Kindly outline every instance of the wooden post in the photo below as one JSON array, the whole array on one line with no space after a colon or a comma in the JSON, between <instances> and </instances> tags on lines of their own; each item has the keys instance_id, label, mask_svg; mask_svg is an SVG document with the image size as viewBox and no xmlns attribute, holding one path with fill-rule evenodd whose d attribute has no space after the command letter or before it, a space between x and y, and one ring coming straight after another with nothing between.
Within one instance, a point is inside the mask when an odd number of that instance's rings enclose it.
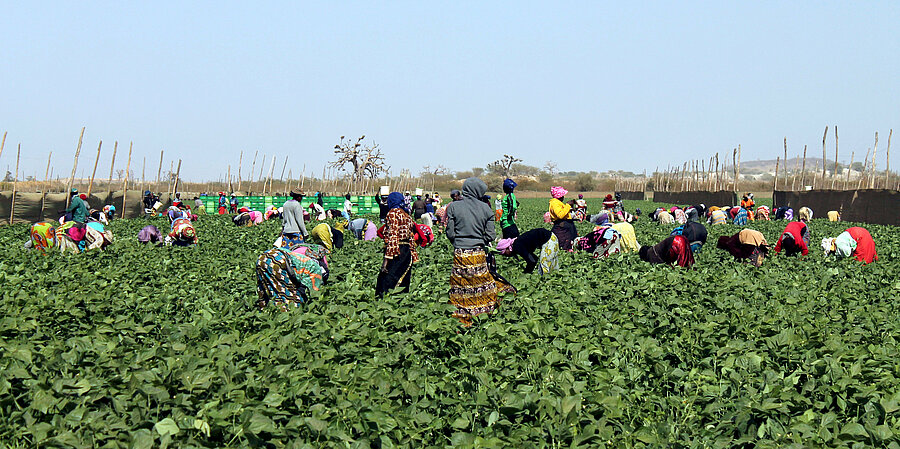
<instances>
[{"instance_id":1,"label":"wooden post","mask_svg":"<svg viewBox=\"0 0 900 449\"><path fill-rule=\"evenodd\" d=\"M264 187L264 191L265 191L264 195L268 195L271 194L273 176L274 174L274 169L276 162L276 156L274 155L273 154L271 166L267 181L268 185L268 187Z\"/></svg>"},{"instance_id":2,"label":"wooden post","mask_svg":"<svg viewBox=\"0 0 900 449\"><path fill-rule=\"evenodd\" d=\"M890 189L890 149L891 145L892 129L890 129L886 153L886 167L884 187L886 189Z\"/></svg>"},{"instance_id":3,"label":"wooden post","mask_svg":"<svg viewBox=\"0 0 900 449\"><path fill-rule=\"evenodd\" d=\"M133 141L129 144L129 151L128 156L125 173L125 177L123 185L122 217L122 218L126 218L127 211L126 206L127 195L128 181L130 170L130 164L132 155Z\"/></svg>"},{"instance_id":4,"label":"wooden post","mask_svg":"<svg viewBox=\"0 0 900 449\"><path fill-rule=\"evenodd\" d=\"M737 160L735 180L735 191L739 193L739 188L738 186L740 175L741 150L741 146L739 143L737 150Z\"/></svg>"},{"instance_id":5,"label":"wooden post","mask_svg":"<svg viewBox=\"0 0 900 449\"><path fill-rule=\"evenodd\" d=\"M784 137L784 156L782 160L783 160L784 166L784 187L786 190L787 186L787 179L788 165L787 150L787 146L786 137Z\"/></svg>"},{"instance_id":6,"label":"wooden post","mask_svg":"<svg viewBox=\"0 0 900 449\"><path fill-rule=\"evenodd\" d=\"M81 131L77 146L71 175L69 179L68 186L66 193L66 209L69 206L71 198L71 191L74 181L74 177L76 172L78 159L82 145L84 131L85 131L84 126Z\"/></svg>"},{"instance_id":7,"label":"wooden post","mask_svg":"<svg viewBox=\"0 0 900 449\"><path fill-rule=\"evenodd\" d=\"M160 155L160 157L158 169L158 173L156 181L156 191L160 193L161 175L161 170L163 162L164 150L161 150Z\"/></svg>"},{"instance_id":8,"label":"wooden post","mask_svg":"<svg viewBox=\"0 0 900 449\"><path fill-rule=\"evenodd\" d=\"M238 191L242 190L241 189L241 185L243 184L243 180L241 178L241 166L244 165L244 150L241 150L241 155L238 159L238 171L237 175L238 179Z\"/></svg>"},{"instance_id":9,"label":"wooden post","mask_svg":"<svg viewBox=\"0 0 900 449\"><path fill-rule=\"evenodd\" d=\"M716 173L714 185L714 191L718 191L720 187L719 168L719 154L717 151L715 158L715 173Z\"/></svg>"},{"instance_id":10,"label":"wooden post","mask_svg":"<svg viewBox=\"0 0 900 449\"><path fill-rule=\"evenodd\" d=\"M875 187L876 173L876 163L875 163L877 151L878 137L878 132L875 132L875 141L872 155L871 164L871 168L870 172L871 174L869 180L869 186L868 188L872 189Z\"/></svg>"},{"instance_id":11,"label":"wooden post","mask_svg":"<svg viewBox=\"0 0 900 449\"><path fill-rule=\"evenodd\" d=\"M838 172L838 128L836 124L834 128L835 140L835 150L834 167L832 177L832 190L834 190L836 181L839 175Z\"/></svg>"},{"instance_id":12,"label":"wooden post","mask_svg":"<svg viewBox=\"0 0 900 449\"><path fill-rule=\"evenodd\" d=\"M21 145L19 142L17 149L17 153L15 173L11 201L9 224L12 225L13 221L17 193L17 189L19 168L21 147Z\"/></svg>"},{"instance_id":13,"label":"wooden post","mask_svg":"<svg viewBox=\"0 0 900 449\"><path fill-rule=\"evenodd\" d=\"M227 185L228 189L226 189L230 192L234 192L233 187L232 189L231 174L231 167L229 163L227 170Z\"/></svg>"},{"instance_id":14,"label":"wooden post","mask_svg":"<svg viewBox=\"0 0 900 449\"><path fill-rule=\"evenodd\" d=\"M284 180L284 176L289 156L286 156L284 162L280 178L280 180L283 184ZM270 191L272 188L270 184L270 186Z\"/></svg>"},{"instance_id":15,"label":"wooden post","mask_svg":"<svg viewBox=\"0 0 900 449\"><path fill-rule=\"evenodd\" d=\"M777 191L778 172L779 170L780 161L781 161L780 157L781 156L777 157L776 162L775 174L773 182L773 192Z\"/></svg>"},{"instance_id":16,"label":"wooden post","mask_svg":"<svg viewBox=\"0 0 900 449\"><path fill-rule=\"evenodd\" d=\"M5 146L5 141L7 136L7 132L4 132L2 139L2 141L0 141L0 155L2 155L3 150Z\"/></svg>"},{"instance_id":17,"label":"wooden post","mask_svg":"<svg viewBox=\"0 0 900 449\"><path fill-rule=\"evenodd\" d=\"M107 199L109 198L111 191L112 180L114 171L114 167L117 150L117 140L114 143L114 150L111 162L110 169L108 184L107 193Z\"/></svg>"},{"instance_id":18,"label":"wooden post","mask_svg":"<svg viewBox=\"0 0 900 449\"><path fill-rule=\"evenodd\" d=\"M92 188L94 181L97 167L99 160L102 144L102 140L99 141L98 147L94 165L91 177L89 183L88 191L87 192L87 196L90 197L92 192Z\"/></svg>"},{"instance_id":19,"label":"wooden post","mask_svg":"<svg viewBox=\"0 0 900 449\"><path fill-rule=\"evenodd\" d=\"M251 170L249 174L248 181L248 191L252 192L253 187L252 185L253 179L253 175L255 171L256 160L258 155L258 150L256 150L254 154L254 156L251 167Z\"/></svg>"},{"instance_id":20,"label":"wooden post","mask_svg":"<svg viewBox=\"0 0 900 449\"><path fill-rule=\"evenodd\" d=\"M42 188L42 202L41 209L40 218L43 218L43 214L45 209L46 196L48 192L49 188L50 171L50 167L52 155L52 150L48 156L48 160L44 181Z\"/></svg>"},{"instance_id":21,"label":"wooden post","mask_svg":"<svg viewBox=\"0 0 900 449\"><path fill-rule=\"evenodd\" d=\"M142 171L142 175L141 192L143 193L146 189L146 180L145 176L146 162L146 156L143 157Z\"/></svg>"},{"instance_id":22,"label":"wooden post","mask_svg":"<svg viewBox=\"0 0 900 449\"><path fill-rule=\"evenodd\" d=\"M183 160L179 159L173 182L173 186L171 194L172 198L174 199L177 191L180 175L180 169L182 161Z\"/></svg>"},{"instance_id":23,"label":"wooden post","mask_svg":"<svg viewBox=\"0 0 900 449\"><path fill-rule=\"evenodd\" d=\"M867 151L866 156L864 160L862 172L861 171L857 186L857 190L861 188L862 186L863 178L864 178L863 174L867 173L868 160L870 152L871 152L871 148L868 148Z\"/></svg>"},{"instance_id":24,"label":"wooden post","mask_svg":"<svg viewBox=\"0 0 900 449\"><path fill-rule=\"evenodd\" d=\"M804 145L801 173L800 183L801 185L801 189L803 189L805 184L805 169L807 150L807 145Z\"/></svg>"},{"instance_id":25,"label":"wooden post","mask_svg":"<svg viewBox=\"0 0 900 449\"><path fill-rule=\"evenodd\" d=\"M822 175L822 179L823 185L825 180L827 171L826 169L827 165L826 160L826 141L828 126L826 126L824 132L822 142L823 156L822 169L823 167Z\"/></svg>"},{"instance_id":26,"label":"wooden post","mask_svg":"<svg viewBox=\"0 0 900 449\"><path fill-rule=\"evenodd\" d=\"M846 190L849 188L850 176L852 170L853 160L854 162L855 151L851 151L851 157L850 164L848 167L844 190Z\"/></svg>"}]
</instances>

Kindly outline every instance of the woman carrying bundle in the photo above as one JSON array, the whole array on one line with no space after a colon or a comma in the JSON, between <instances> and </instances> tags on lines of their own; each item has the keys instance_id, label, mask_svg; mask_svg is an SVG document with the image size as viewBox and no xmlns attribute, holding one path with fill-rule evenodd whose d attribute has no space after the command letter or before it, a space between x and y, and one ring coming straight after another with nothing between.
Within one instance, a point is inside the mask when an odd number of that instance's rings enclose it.
<instances>
[{"instance_id":1,"label":"woman carrying bundle","mask_svg":"<svg viewBox=\"0 0 900 449\"><path fill-rule=\"evenodd\" d=\"M642 246L639 251L639 255L641 259L652 264L661 264L676 265L687 268L690 268L695 262L688 240L683 236L670 236L654 246Z\"/></svg>"},{"instance_id":2,"label":"woman carrying bundle","mask_svg":"<svg viewBox=\"0 0 900 449\"><path fill-rule=\"evenodd\" d=\"M769 246L762 233L751 229L744 229L732 236L720 236L716 247L726 250L737 260L747 260L756 267L760 267L765 258L768 253Z\"/></svg>"},{"instance_id":3,"label":"woman carrying bundle","mask_svg":"<svg viewBox=\"0 0 900 449\"><path fill-rule=\"evenodd\" d=\"M514 238L501 239L497 245L497 249L502 255L510 257L520 256L527 263L523 273L530 274L540 263L540 275L546 274L558 268L558 244L555 234L544 228L537 228L525 232ZM533 253L540 248L540 257Z\"/></svg>"},{"instance_id":4,"label":"woman carrying bundle","mask_svg":"<svg viewBox=\"0 0 900 449\"><path fill-rule=\"evenodd\" d=\"M461 199L450 204L447 209L448 225L446 234L454 248L453 266L450 279L450 301L456 308L454 315L465 326L471 326L473 317L480 314L493 312L499 305L498 294L506 292L515 293L516 289L497 273L493 257L486 253L486 248L493 242L495 235L495 216L489 205L481 200L487 190L486 184L478 178L472 177L463 182Z\"/></svg>"},{"instance_id":5,"label":"woman carrying bundle","mask_svg":"<svg viewBox=\"0 0 900 449\"><path fill-rule=\"evenodd\" d=\"M316 261L304 255L291 252L288 248L276 247L263 252L258 258L256 264L257 289L258 297L257 306L263 310L272 302L280 311L286 311L293 307L298 307L308 299L310 290L318 290L323 283L322 268Z\"/></svg>"},{"instance_id":6,"label":"woman carrying bundle","mask_svg":"<svg viewBox=\"0 0 900 449\"><path fill-rule=\"evenodd\" d=\"M577 236L577 231L571 216L571 206L563 201L568 191L561 186L551 187L551 192L552 198L549 203L549 217L553 224L551 231L556 235L561 249L567 251L572 251L572 243Z\"/></svg>"},{"instance_id":7,"label":"woman carrying bundle","mask_svg":"<svg viewBox=\"0 0 900 449\"><path fill-rule=\"evenodd\" d=\"M865 228L859 227L851 227L846 230L836 238L827 238L822 240L822 247L825 252L825 255L834 254L839 257L852 257L861 262L868 264L878 260L875 243L871 235Z\"/></svg>"},{"instance_id":8,"label":"woman carrying bundle","mask_svg":"<svg viewBox=\"0 0 900 449\"><path fill-rule=\"evenodd\" d=\"M413 241L415 224L406 207L403 194L393 191L386 199L388 211L385 217L384 234L384 254L375 289L378 297L382 296L397 287L401 287L404 293L409 292L413 264L419 260Z\"/></svg>"}]
</instances>

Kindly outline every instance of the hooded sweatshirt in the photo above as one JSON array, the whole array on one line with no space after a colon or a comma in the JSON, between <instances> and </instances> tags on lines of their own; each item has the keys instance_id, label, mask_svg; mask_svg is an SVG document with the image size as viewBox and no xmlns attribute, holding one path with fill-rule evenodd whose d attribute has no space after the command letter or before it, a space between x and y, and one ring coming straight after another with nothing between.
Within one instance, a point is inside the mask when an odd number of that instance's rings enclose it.
<instances>
[{"instance_id":1,"label":"hooded sweatshirt","mask_svg":"<svg viewBox=\"0 0 900 449\"><path fill-rule=\"evenodd\" d=\"M489 205L481 201L487 190L486 184L478 178L473 177L466 180L462 185L461 199L450 203L446 209L447 227L446 234L456 249L485 247L495 239L495 214Z\"/></svg>"}]
</instances>

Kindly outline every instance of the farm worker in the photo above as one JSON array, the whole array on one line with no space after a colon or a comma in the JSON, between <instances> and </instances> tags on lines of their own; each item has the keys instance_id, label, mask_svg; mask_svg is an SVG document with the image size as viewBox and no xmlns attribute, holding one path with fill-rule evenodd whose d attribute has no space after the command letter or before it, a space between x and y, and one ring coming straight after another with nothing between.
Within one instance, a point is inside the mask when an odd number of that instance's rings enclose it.
<instances>
[{"instance_id":1,"label":"farm worker","mask_svg":"<svg viewBox=\"0 0 900 449\"><path fill-rule=\"evenodd\" d=\"M263 215L260 211L251 210L249 213L250 218L254 225L262 223L263 219Z\"/></svg>"},{"instance_id":2,"label":"farm worker","mask_svg":"<svg viewBox=\"0 0 900 449\"><path fill-rule=\"evenodd\" d=\"M387 201L388 195L376 195L375 199L379 207L379 220L383 223L386 217L386 216L390 209L388 206Z\"/></svg>"},{"instance_id":3,"label":"farm worker","mask_svg":"<svg viewBox=\"0 0 900 449\"><path fill-rule=\"evenodd\" d=\"M404 205L406 210L409 211L411 210L413 200L412 199L412 195L411 197L410 191L406 190L404 194Z\"/></svg>"},{"instance_id":4,"label":"farm worker","mask_svg":"<svg viewBox=\"0 0 900 449\"><path fill-rule=\"evenodd\" d=\"M859 227L851 227L846 230L836 238L827 238L822 240L822 246L826 256L833 253L840 257L853 257L857 260L867 264L872 262L878 260L875 243L870 234L865 228Z\"/></svg>"},{"instance_id":5,"label":"farm worker","mask_svg":"<svg viewBox=\"0 0 900 449\"><path fill-rule=\"evenodd\" d=\"M699 224L700 218L704 212L705 206L702 204L699 205L686 207L684 211L688 221L698 222Z\"/></svg>"},{"instance_id":6,"label":"farm worker","mask_svg":"<svg viewBox=\"0 0 900 449\"><path fill-rule=\"evenodd\" d=\"M673 207L671 212L677 224L685 224L688 220L687 215L682 208L677 207Z\"/></svg>"},{"instance_id":7,"label":"farm worker","mask_svg":"<svg viewBox=\"0 0 900 449\"><path fill-rule=\"evenodd\" d=\"M525 232L516 237L501 239L497 244L497 249L502 255L510 257L520 256L527 263L523 273L531 274L540 262L540 275L547 273L559 268L558 255L558 242L555 235L545 228L537 228ZM541 249L539 257L534 254L537 249Z\"/></svg>"},{"instance_id":8,"label":"farm worker","mask_svg":"<svg viewBox=\"0 0 900 449\"><path fill-rule=\"evenodd\" d=\"M164 240L159 230L156 226L152 225L147 225L140 230L138 234L138 241L143 244L150 243L160 244Z\"/></svg>"},{"instance_id":9,"label":"farm worker","mask_svg":"<svg viewBox=\"0 0 900 449\"><path fill-rule=\"evenodd\" d=\"M316 203L324 209L324 196L323 192L320 191L316 193Z\"/></svg>"},{"instance_id":10,"label":"farm worker","mask_svg":"<svg viewBox=\"0 0 900 449\"><path fill-rule=\"evenodd\" d=\"M798 214L799 220L803 222L809 222L813 217L813 211L809 208L804 206L799 209Z\"/></svg>"},{"instance_id":11,"label":"farm worker","mask_svg":"<svg viewBox=\"0 0 900 449\"><path fill-rule=\"evenodd\" d=\"M287 311L292 307L298 307L309 298L310 290L318 291L323 284L323 270L319 263L305 255L292 252L288 248L276 247L263 252L258 258L256 264L257 291L258 297L257 306L261 309L265 309L271 302L282 311Z\"/></svg>"},{"instance_id":12,"label":"farm worker","mask_svg":"<svg viewBox=\"0 0 900 449\"><path fill-rule=\"evenodd\" d=\"M770 217L770 210L768 206L762 205L756 209L755 219L758 220L769 221Z\"/></svg>"},{"instance_id":13,"label":"farm worker","mask_svg":"<svg viewBox=\"0 0 900 449\"><path fill-rule=\"evenodd\" d=\"M603 204L604 209L611 210L614 214L616 208L620 203L614 199L612 194L607 194L604 199Z\"/></svg>"},{"instance_id":14,"label":"farm worker","mask_svg":"<svg viewBox=\"0 0 900 449\"><path fill-rule=\"evenodd\" d=\"M195 197L194 200L194 210L198 215L201 214L206 214L205 206L202 199L199 197Z\"/></svg>"},{"instance_id":15,"label":"farm worker","mask_svg":"<svg viewBox=\"0 0 900 449\"><path fill-rule=\"evenodd\" d=\"M102 249L111 244L114 238L111 230L106 229L102 223L95 221L86 224L86 236L87 250L98 249Z\"/></svg>"},{"instance_id":16,"label":"farm worker","mask_svg":"<svg viewBox=\"0 0 900 449\"><path fill-rule=\"evenodd\" d=\"M515 195L514 190L517 185L512 179L508 178L503 181L503 190L506 195L501 203L501 214L500 223L503 239L519 237L519 231L515 221L519 204Z\"/></svg>"},{"instance_id":17,"label":"farm worker","mask_svg":"<svg viewBox=\"0 0 900 449\"><path fill-rule=\"evenodd\" d=\"M291 198L283 204L281 217L283 222L282 229L282 246L287 247L291 247L303 243L308 236L308 232L306 228L303 214L304 212L301 203L304 196L302 191L294 189L289 194Z\"/></svg>"},{"instance_id":18,"label":"farm worker","mask_svg":"<svg viewBox=\"0 0 900 449\"><path fill-rule=\"evenodd\" d=\"M424 199L425 201L425 209L426 213L433 214L434 214L436 210L435 205L435 200L428 194L426 194Z\"/></svg>"},{"instance_id":19,"label":"farm worker","mask_svg":"<svg viewBox=\"0 0 900 449\"><path fill-rule=\"evenodd\" d=\"M747 259L756 267L760 267L768 251L769 245L764 237L760 232L750 229L744 229L732 236L723 236L719 237L717 248L726 250L738 260Z\"/></svg>"},{"instance_id":20,"label":"farm worker","mask_svg":"<svg viewBox=\"0 0 900 449\"><path fill-rule=\"evenodd\" d=\"M363 218L358 218L353 220L349 223L348 228L354 235L358 239L366 241L372 241L377 235L377 228L373 222Z\"/></svg>"},{"instance_id":21,"label":"farm worker","mask_svg":"<svg viewBox=\"0 0 900 449\"><path fill-rule=\"evenodd\" d=\"M608 225L595 228L583 237L576 238L573 244L576 249L592 253L594 259L606 258L614 254L621 252L621 235L614 229Z\"/></svg>"},{"instance_id":22,"label":"farm worker","mask_svg":"<svg viewBox=\"0 0 900 449\"><path fill-rule=\"evenodd\" d=\"M223 215L227 213L229 204L224 192L219 192L218 207L218 214Z\"/></svg>"},{"instance_id":23,"label":"farm worker","mask_svg":"<svg viewBox=\"0 0 900 449\"><path fill-rule=\"evenodd\" d=\"M619 222L612 225L612 228L618 231L621 236L621 248L623 252L633 252L638 251L640 247L637 241L633 225L627 222Z\"/></svg>"},{"instance_id":24,"label":"farm worker","mask_svg":"<svg viewBox=\"0 0 900 449\"><path fill-rule=\"evenodd\" d=\"M559 185L551 188L551 198L549 202L549 217L553 224L551 231L556 235L559 243L560 249L567 251L572 251L572 243L577 235L577 231L571 216L571 206L563 201L568 191Z\"/></svg>"},{"instance_id":25,"label":"farm worker","mask_svg":"<svg viewBox=\"0 0 900 449\"><path fill-rule=\"evenodd\" d=\"M610 212L605 210L601 210L598 214L591 216L588 221L596 226L603 226L609 224L610 220Z\"/></svg>"},{"instance_id":26,"label":"farm worker","mask_svg":"<svg viewBox=\"0 0 900 449\"><path fill-rule=\"evenodd\" d=\"M57 240L56 235L56 230L52 222L39 222L33 224L30 228L30 239L28 243L26 243L25 247L30 249L32 248L37 249L44 253L55 248Z\"/></svg>"},{"instance_id":27,"label":"farm worker","mask_svg":"<svg viewBox=\"0 0 900 449\"><path fill-rule=\"evenodd\" d=\"M804 256L808 255L808 246L810 235L808 226L803 221L796 221L788 224L779 238L774 249L775 253L779 253L783 247L787 256L791 256L795 254L800 253Z\"/></svg>"},{"instance_id":28,"label":"farm worker","mask_svg":"<svg viewBox=\"0 0 900 449\"><path fill-rule=\"evenodd\" d=\"M742 198L740 205L741 208L748 210L752 210L755 205L754 197L752 193L748 192Z\"/></svg>"},{"instance_id":29,"label":"farm worker","mask_svg":"<svg viewBox=\"0 0 900 449\"><path fill-rule=\"evenodd\" d=\"M191 218L186 213L177 207L173 205L168 208L167 213L167 218L169 219L170 223L182 217L187 218Z\"/></svg>"},{"instance_id":30,"label":"farm worker","mask_svg":"<svg viewBox=\"0 0 900 449\"><path fill-rule=\"evenodd\" d=\"M309 204L308 208L314 211L310 214L315 216L315 219L321 221L327 218L324 207L316 202Z\"/></svg>"},{"instance_id":31,"label":"farm worker","mask_svg":"<svg viewBox=\"0 0 900 449\"><path fill-rule=\"evenodd\" d=\"M450 193L451 201L451 202L455 201L459 201L462 197L461 192L459 189L452 189Z\"/></svg>"},{"instance_id":32,"label":"farm worker","mask_svg":"<svg viewBox=\"0 0 900 449\"><path fill-rule=\"evenodd\" d=\"M503 195L498 193L494 201L494 209L495 217L496 221L499 221L502 215L502 205Z\"/></svg>"},{"instance_id":33,"label":"farm worker","mask_svg":"<svg viewBox=\"0 0 900 449\"><path fill-rule=\"evenodd\" d=\"M352 208L355 204L350 200L351 196L350 194L346 194L343 206L342 214L345 219L349 221L352 213Z\"/></svg>"},{"instance_id":34,"label":"farm worker","mask_svg":"<svg viewBox=\"0 0 900 449\"><path fill-rule=\"evenodd\" d=\"M418 195L412 205L413 219L418 220L426 213L425 206L425 202L420 195Z\"/></svg>"},{"instance_id":35,"label":"farm worker","mask_svg":"<svg viewBox=\"0 0 900 449\"><path fill-rule=\"evenodd\" d=\"M103 211L95 209L90 209L86 222L96 221L101 223L108 224L107 215Z\"/></svg>"},{"instance_id":36,"label":"farm worker","mask_svg":"<svg viewBox=\"0 0 900 449\"><path fill-rule=\"evenodd\" d=\"M793 209L785 206L781 206L776 209L775 214L775 219L778 220L782 219L791 220L793 219Z\"/></svg>"},{"instance_id":37,"label":"farm worker","mask_svg":"<svg viewBox=\"0 0 900 449\"><path fill-rule=\"evenodd\" d=\"M56 241L62 253L71 252L83 252L86 244L85 240L87 232L85 225L82 223L74 221L69 221L56 228Z\"/></svg>"},{"instance_id":38,"label":"farm worker","mask_svg":"<svg viewBox=\"0 0 900 449\"><path fill-rule=\"evenodd\" d=\"M116 211L116 207L113 205L107 205L103 207L103 212L108 220L113 220L115 217Z\"/></svg>"},{"instance_id":39,"label":"farm worker","mask_svg":"<svg viewBox=\"0 0 900 449\"><path fill-rule=\"evenodd\" d=\"M837 222L841 220L841 216L839 212L833 210L828 212L827 216L829 221L832 222Z\"/></svg>"},{"instance_id":40,"label":"farm worker","mask_svg":"<svg viewBox=\"0 0 900 449\"><path fill-rule=\"evenodd\" d=\"M733 224L740 226L744 226L748 224L749 219L749 215L747 209L743 208L737 208L736 212L733 219Z\"/></svg>"},{"instance_id":41,"label":"farm worker","mask_svg":"<svg viewBox=\"0 0 900 449\"><path fill-rule=\"evenodd\" d=\"M343 247L343 232L333 228L326 223L320 223L311 230L310 235L313 239L321 244L331 252L335 247L339 249Z\"/></svg>"},{"instance_id":42,"label":"farm worker","mask_svg":"<svg viewBox=\"0 0 900 449\"><path fill-rule=\"evenodd\" d=\"M639 250L639 257L643 260L652 264L663 264L676 265L687 268L690 268L695 262L689 241L683 236L670 236L653 246L642 246Z\"/></svg>"},{"instance_id":43,"label":"farm worker","mask_svg":"<svg viewBox=\"0 0 900 449\"><path fill-rule=\"evenodd\" d=\"M180 208L183 203L182 204L181 196L180 192L175 192L175 197L172 202L172 205L177 208Z\"/></svg>"},{"instance_id":44,"label":"farm worker","mask_svg":"<svg viewBox=\"0 0 900 449\"><path fill-rule=\"evenodd\" d=\"M435 191L433 195L433 202L436 209L440 207L442 204L442 198L439 193L440 192Z\"/></svg>"},{"instance_id":45,"label":"farm worker","mask_svg":"<svg viewBox=\"0 0 900 449\"><path fill-rule=\"evenodd\" d=\"M472 326L472 317L484 313L492 313L499 305L498 294L503 293L515 293L516 289L497 273L493 257L486 254L486 249L495 239L495 214L482 199L487 190L487 185L479 178L473 177L465 180L462 187L462 198L450 204L447 209L447 229L446 234L454 248L453 265L451 273L449 295L451 303L457 308L453 315L466 327ZM568 205L564 213L568 216Z\"/></svg>"},{"instance_id":46,"label":"farm worker","mask_svg":"<svg viewBox=\"0 0 900 449\"><path fill-rule=\"evenodd\" d=\"M155 202L154 198L151 191L146 190L143 197L142 201L145 211L148 211L153 209Z\"/></svg>"},{"instance_id":47,"label":"farm worker","mask_svg":"<svg viewBox=\"0 0 900 449\"><path fill-rule=\"evenodd\" d=\"M691 221L674 229L671 234L673 236L680 235L685 237L688 241L692 252L697 254L702 248L702 246L707 242L708 233L705 227L699 223Z\"/></svg>"},{"instance_id":48,"label":"farm worker","mask_svg":"<svg viewBox=\"0 0 900 449\"><path fill-rule=\"evenodd\" d=\"M580 211L583 217L587 218L587 211L588 207L585 199L583 194L579 194L577 199L575 201L575 208L576 212Z\"/></svg>"},{"instance_id":49,"label":"farm worker","mask_svg":"<svg viewBox=\"0 0 900 449\"><path fill-rule=\"evenodd\" d=\"M239 209L240 204L235 194L233 192L230 196L229 204L230 212L233 213L237 213L238 207Z\"/></svg>"},{"instance_id":50,"label":"farm worker","mask_svg":"<svg viewBox=\"0 0 900 449\"><path fill-rule=\"evenodd\" d=\"M182 217L172 222L171 226L171 230L166 239L166 245L185 246L189 246L198 243L198 237L194 228L190 220Z\"/></svg>"},{"instance_id":51,"label":"farm worker","mask_svg":"<svg viewBox=\"0 0 900 449\"><path fill-rule=\"evenodd\" d=\"M85 222L88 215L88 209L86 203L79 197L77 189L73 188L70 193L71 200L69 205L65 210L67 221L71 220L81 223Z\"/></svg>"},{"instance_id":52,"label":"farm worker","mask_svg":"<svg viewBox=\"0 0 900 449\"><path fill-rule=\"evenodd\" d=\"M656 218L661 225L671 225L675 223L675 219L673 215L668 211L663 209L656 214Z\"/></svg>"},{"instance_id":53,"label":"farm worker","mask_svg":"<svg viewBox=\"0 0 900 449\"><path fill-rule=\"evenodd\" d=\"M248 227L253 225L253 222L249 212L240 212L232 218L234 224L239 227Z\"/></svg>"},{"instance_id":54,"label":"farm worker","mask_svg":"<svg viewBox=\"0 0 900 449\"><path fill-rule=\"evenodd\" d=\"M383 261L377 279L375 290L377 296L381 297L395 288L400 287L404 293L409 292L413 263L418 262L419 258L413 240L415 233L415 223L406 208L403 193L393 192L386 197L386 204L389 210L385 217L384 232L384 248Z\"/></svg>"},{"instance_id":55,"label":"farm worker","mask_svg":"<svg viewBox=\"0 0 900 449\"><path fill-rule=\"evenodd\" d=\"M725 212L717 207L710 208L710 215L708 221L707 219L708 224L715 225L719 225L726 224L727 220L727 216Z\"/></svg>"},{"instance_id":56,"label":"farm worker","mask_svg":"<svg viewBox=\"0 0 900 449\"><path fill-rule=\"evenodd\" d=\"M264 221L268 221L269 219L276 218L280 215L280 211L273 206L269 205L271 206L267 206L265 212L263 213L263 217Z\"/></svg>"}]
</instances>

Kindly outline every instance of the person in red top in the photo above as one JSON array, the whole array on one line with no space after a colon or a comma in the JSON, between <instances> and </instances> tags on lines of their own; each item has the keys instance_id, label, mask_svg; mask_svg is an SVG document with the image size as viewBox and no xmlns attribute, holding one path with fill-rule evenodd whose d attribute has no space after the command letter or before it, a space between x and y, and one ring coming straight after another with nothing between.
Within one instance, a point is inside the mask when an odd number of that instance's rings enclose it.
<instances>
[{"instance_id":1,"label":"person in red top","mask_svg":"<svg viewBox=\"0 0 900 449\"><path fill-rule=\"evenodd\" d=\"M405 208L403 195L398 192L392 192L387 199L387 203L390 209L385 218L385 224L383 232L385 242L383 263L377 279L376 288L376 295L379 297L399 286L403 292L409 292L411 277L412 265L419 260L413 240L415 223Z\"/></svg>"},{"instance_id":2,"label":"person in red top","mask_svg":"<svg viewBox=\"0 0 900 449\"><path fill-rule=\"evenodd\" d=\"M799 221L795 221L788 224L778 240L774 249L775 253L779 253L783 247L787 256L791 256L795 254L800 253L804 256L808 255L809 229L805 223Z\"/></svg>"},{"instance_id":3,"label":"person in red top","mask_svg":"<svg viewBox=\"0 0 900 449\"><path fill-rule=\"evenodd\" d=\"M853 257L857 260L867 264L878 260L875 243L870 234L865 228L859 227L853 227L847 229L836 238L827 238L822 240L822 247L826 254L836 253L840 257Z\"/></svg>"}]
</instances>

